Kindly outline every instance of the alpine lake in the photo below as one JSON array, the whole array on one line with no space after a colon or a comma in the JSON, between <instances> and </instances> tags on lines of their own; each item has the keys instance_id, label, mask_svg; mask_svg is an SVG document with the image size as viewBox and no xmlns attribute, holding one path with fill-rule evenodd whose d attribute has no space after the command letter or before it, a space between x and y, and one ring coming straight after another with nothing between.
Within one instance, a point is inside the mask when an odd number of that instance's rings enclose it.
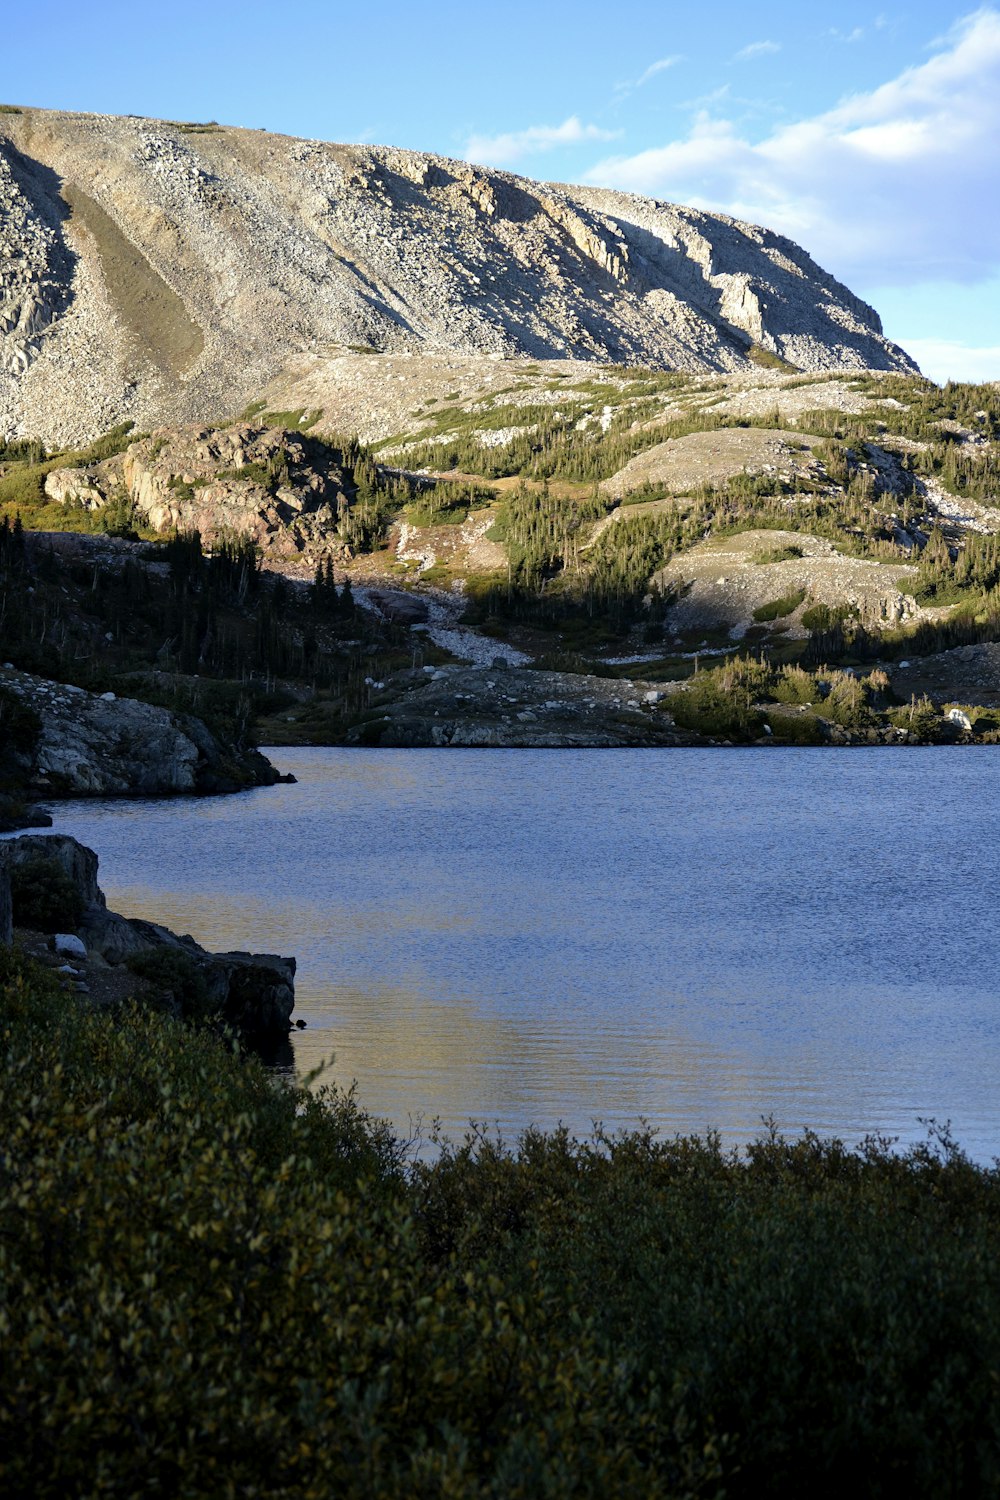
<instances>
[{"instance_id":1,"label":"alpine lake","mask_svg":"<svg viewBox=\"0 0 1000 1500\"><path fill-rule=\"evenodd\" d=\"M936 1120L979 1162L1000 1154L1000 747L579 751L282 749L268 754L298 781L231 797L166 801L78 801L56 805L54 827L99 851L101 883L111 908L189 933L209 949L273 951L298 958L296 1030L284 1066L343 1085L357 1079L359 1101L429 1151L435 1123L454 1140L474 1121L511 1139L526 1127L619 1130L646 1121L667 1135L717 1132L727 1145L750 1141L770 1118L789 1136L807 1128L855 1144L869 1133L919 1141Z\"/></svg>"}]
</instances>

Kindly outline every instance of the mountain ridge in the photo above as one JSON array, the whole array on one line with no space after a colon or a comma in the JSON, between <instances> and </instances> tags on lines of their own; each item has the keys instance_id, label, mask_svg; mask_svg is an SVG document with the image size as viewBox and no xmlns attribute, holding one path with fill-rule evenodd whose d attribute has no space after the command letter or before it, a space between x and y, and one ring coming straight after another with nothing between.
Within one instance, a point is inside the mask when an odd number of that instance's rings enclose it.
<instances>
[{"instance_id":1,"label":"mountain ridge","mask_svg":"<svg viewBox=\"0 0 1000 1500\"><path fill-rule=\"evenodd\" d=\"M789 239L733 218L608 190L544 183L428 153L312 141L235 127L8 107L0 116L0 431L66 441L88 438L120 421L204 420L237 410L299 360L359 351L506 358L564 359L710 372L745 371L760 361L807 370L916 370L906 354L884 337L877 314Z\"/></svg>"}]
</instances>

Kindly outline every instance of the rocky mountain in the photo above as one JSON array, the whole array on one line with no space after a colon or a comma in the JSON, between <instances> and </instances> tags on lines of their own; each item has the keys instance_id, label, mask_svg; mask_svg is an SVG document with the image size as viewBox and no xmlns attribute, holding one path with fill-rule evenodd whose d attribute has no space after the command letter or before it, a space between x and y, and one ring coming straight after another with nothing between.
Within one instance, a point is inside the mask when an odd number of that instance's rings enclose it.
<instances>
[{"instance_id":1,"label":"rocky mountain","mask_svg":"<svg viewBox=\"0 0 1000 1500\"><path fill-rule=\"evenodd\" d=\"M763 361L809 371L837 368L914 371L907 354L884 338L877 314L785 238L734 219L617 192L547 184L426 154L377 147L336 145L220 126L3 107L0 117L0 433L39 436L49 443L82 441L120 422L206 421L232 415L289 371L350 355L566 358L687 371L739 372Z\"/></svg>"}]
</instances>

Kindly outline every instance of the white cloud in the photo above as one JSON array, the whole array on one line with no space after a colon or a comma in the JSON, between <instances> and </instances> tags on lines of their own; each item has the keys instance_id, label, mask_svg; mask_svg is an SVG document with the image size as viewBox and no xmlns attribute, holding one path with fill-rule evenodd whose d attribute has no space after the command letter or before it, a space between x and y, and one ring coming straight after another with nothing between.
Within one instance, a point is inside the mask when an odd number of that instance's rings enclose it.
<instances>
[{"instance_id":1,"label":"white cloud","mask_svg":"<svg viewBox=\"0 0 1000 1500\"><path fill-rule=\"evenodd\" d=\"M665 57L651 64L636 81L634 87L641 87L658 74L675 66L683 60L680 54Z\"/></svg>"},{"instance_id":2,"label":"white cloud","mask_svg":"<svg viewBox=\"0 0 1000 1500\"><path fill-rule=\"evenodd\" d=\"M942 339L916 337L911 339L903 338L898 341L916 361L924 374L940 385L950 379L974 382L1000 381L1000 345L989 347L974 347L959 342Z\"/></svg>"},{"instance_id":3,"label":"white cloud","mask_svg":"<svg viewBox=\"0 0 1000 1500\"><path fill-rule=\"evenodd\" d=\"M774 54L781 50L781 45L773 40L762 40L749 44L738 51L734 56L734 61L743 61L752 60L759 57Z\"/></svg>"},{"instance_id":4,"label":"white cloud","mask_svg":"<svg viewBox=\"0 0 1000 1500\"><path fill-rule=\"evenodd\" d=\"M587 181L722 210L779 230L800 242L823 264L844 278L899 285L943 278L968 283L989 275L1000 263L1000 218L996 206L995 144L1000 135L1000 12L984 7L960 22L936 55L871 92L852 96L830 111L775 130L760 142L749 142L733 122L699 113L686 137L633 155L606 158L587 174Z\"/></svg>"},{"instance_id":5,"label":"white cloud","mask_svg":"<svg viewBox=\"0 0 1000 1500\"><path fill-rule=\"evenodd\" d=\"M540 125L528 127L520 131L500 134L492 137L473 134L467 141L464 154L466 160L497 166L505 166L531 155L542 153L558 147L594 141L610 141L620 136L622 132L607 130L592 124L584 123L575 115L556 126Z\"/></svg>"}]
</instances>

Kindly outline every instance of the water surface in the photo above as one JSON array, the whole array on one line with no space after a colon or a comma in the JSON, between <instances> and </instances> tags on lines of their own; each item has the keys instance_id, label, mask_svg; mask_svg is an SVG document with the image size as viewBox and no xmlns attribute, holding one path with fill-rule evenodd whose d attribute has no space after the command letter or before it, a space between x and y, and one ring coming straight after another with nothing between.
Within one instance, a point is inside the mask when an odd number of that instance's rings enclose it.
<instances>
[{"instance_id":1,"label":"water surface","mask_svg":"<svg viewBox=\"0 0 1000 1500\"><path fill-rule=\"evenodd\" d=\"M950 1119L960 1143L981 1160L1000 1153L1000 939L997 918L1000 747L879 750L420 751L301 749L270 752L299 782L228 798L164 802L77 802L60 806L54 826L97 849L109 905L128 914L154 918L212 948L254 947L298 957L297 1011L309 1024L294 1040L300 1070L334 1057L330 1078L358 1081L361 1102L405 1130L438 1117L453 1136L473 1117L512 1133L525 1125L618 1128L646 1118L670 1134L717 1128L728 1143L751 1139L767 1114L791 1131L807 1126L855 1141L874 1130L917 1140L923 1118Z\"/></svg>"}]
</instances>

